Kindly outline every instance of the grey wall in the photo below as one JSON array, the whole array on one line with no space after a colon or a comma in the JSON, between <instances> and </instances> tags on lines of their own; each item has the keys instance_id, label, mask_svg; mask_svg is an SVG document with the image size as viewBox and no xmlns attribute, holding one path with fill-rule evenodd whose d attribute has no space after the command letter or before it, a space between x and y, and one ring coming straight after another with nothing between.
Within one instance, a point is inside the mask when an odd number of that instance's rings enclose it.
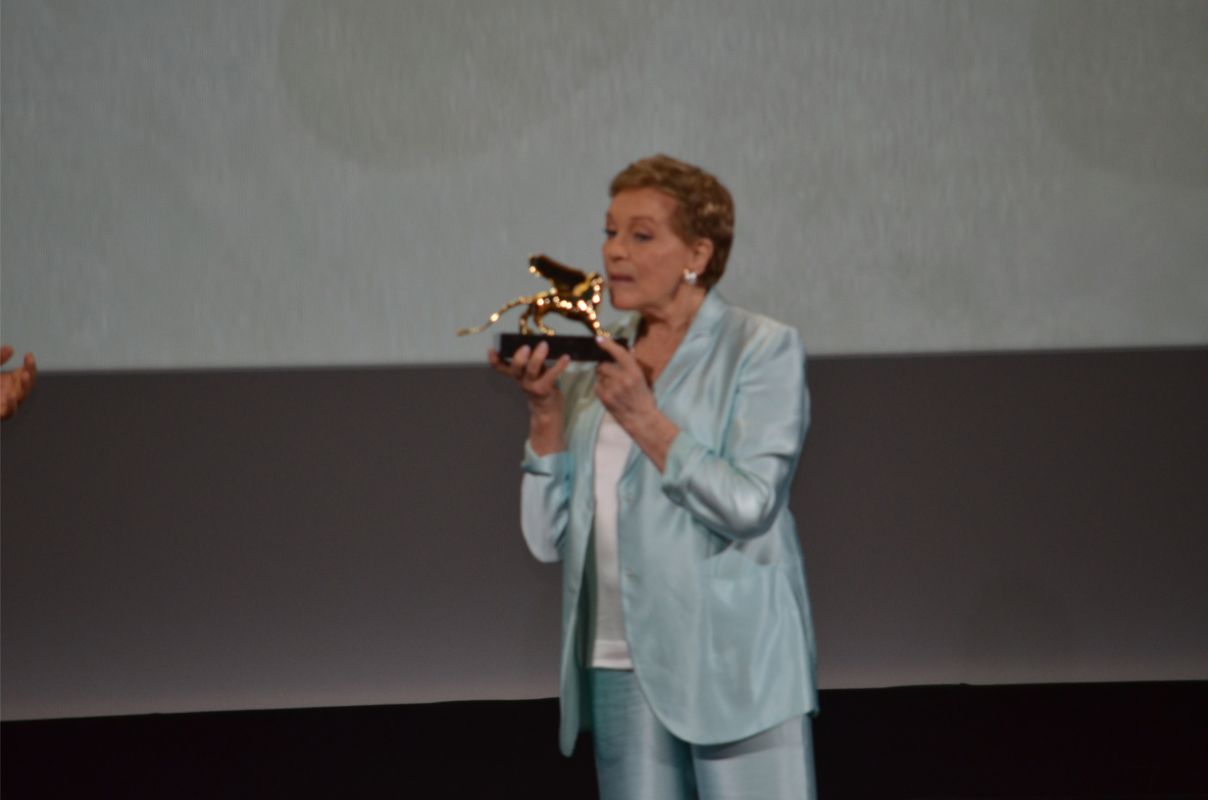
<instances>
[{"instance_id":1,"label":"grey wall","mask_svg":"<svg viewBox=\"0 0 1208 800\"><path fill-rule=\"evenodd\" d=\"M816 354L1188 344L1208 342L1208 5L1202 2L790 0L737 4L715 0L332 2L325 0L5 0L2 11L3 339L35 350L50 369L477 362L486 345L450 335L515 295L539 288L522 270L527 254L540 250L585 267L596 264L607 179L634 157L665 150L709 166L735 189L740 228L727 293L732 301L794 323Z\"/></svg>"},{"instance_id":2,"label":"grey wall","mask_svg":"<svg viewBox=\"0 0 1208 800\"><path fill-rule=\"evenodd\" d=\"M48 376L3 432L0 689L4 718L551 696L556 692L559 570L531 559L518 531L518 466L525 425L523 402L484 366L361 370L105 373ZM799 522L818 630L821 684L826 688L924 684L1204 679L1208 674L1208 492L1208 349L1159 351L815 359L810 370L815 418L790 501Z\"/></svg>"}]
</instances>

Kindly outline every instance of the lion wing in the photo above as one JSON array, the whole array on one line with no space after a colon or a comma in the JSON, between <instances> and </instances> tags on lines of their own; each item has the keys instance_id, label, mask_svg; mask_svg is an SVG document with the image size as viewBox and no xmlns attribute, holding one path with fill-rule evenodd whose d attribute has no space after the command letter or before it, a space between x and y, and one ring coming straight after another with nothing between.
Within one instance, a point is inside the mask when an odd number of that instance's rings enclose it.
<instances>
[{"instance_id":1,"label":"lion wing","mask_svg":"<svg viewBox=\"0 0 1208 800\"><path fill-rule=\"evenodd\" d=\"M531 270L552 282L559 291L568 294L572 293L575 287L587 279L587 274L579 270L556 261L542 254L538 254L530 257L529 265Z\"/></svg>"}]
</instances>

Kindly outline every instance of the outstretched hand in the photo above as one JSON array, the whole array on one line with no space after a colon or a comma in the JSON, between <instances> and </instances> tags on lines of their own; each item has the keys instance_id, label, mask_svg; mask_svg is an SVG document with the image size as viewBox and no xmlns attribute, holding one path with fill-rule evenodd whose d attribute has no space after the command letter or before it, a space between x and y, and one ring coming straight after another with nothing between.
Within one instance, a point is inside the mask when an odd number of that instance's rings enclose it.
<instances>
[{"instance_id":1,"label":"outstretched hand","mask_svg":"<svg viewBox=\"0 0 1208 800\"><path fill-rule=\"evenodd\" d=\"M488 361L496 371L513 379L519 386L529 400L530 408L535 411L550 410L555 403L560 409L562 399L556 380L571 362L570 357L565 355L558 359L553 366L546 368L545 362L549 347L545 342L540 342L533 351L527 345L520 348L514 353L510 362L504 361L494 349L488 351Z\"/></svg>"},{"instance_id":2,"label":"outstretched hand","mask_svg":"<svg viewBox=\"0 0 1208 800\"><path fill-rule=\"evenodd\" d=\"M0 418L7 419L13 415L22 401L27 397L35 382L37 369L35 358L32 353L26 353L21 367L0 373ZM14 350L11 346L3 345L0 349L0 365L4 364L12 357Z\"/></svg>"},{"instance_id":3,"label":"outstretched hand","mask_svg":"<svg viewBox=\"0 0 1208 800\"><path fill-rule=\"evenodd\" d=\"M532 350L527 346L522 347L514 353L510 362L505 362L493 348L488 353L488 360L492 368L515 381L528 400L530 415L530 442L535 452L542 455L564 449L563 428L564 412L562 394L557 383L558 378L571 362L570 356L563 355L551 366L547 368L545 362L549 349L545 342L541 342Z\"/></svg>"}]
</instances>

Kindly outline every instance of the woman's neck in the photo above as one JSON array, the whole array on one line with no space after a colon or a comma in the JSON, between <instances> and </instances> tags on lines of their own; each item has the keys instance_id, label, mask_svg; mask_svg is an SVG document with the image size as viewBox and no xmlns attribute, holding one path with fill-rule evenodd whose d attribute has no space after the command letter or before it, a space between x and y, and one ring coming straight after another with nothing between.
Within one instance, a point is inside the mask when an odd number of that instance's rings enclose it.
<instances>
[{"instance_id":1,"label":"woman's neck","mask_svg":"<svg viewBox=\"0 0 1208 800\"><path fill-rule=\"evenodd\" d=\"M706 295L705 290L692 290L690 294L678 294L674 305L658 312L642 312L634 353L646 376L648 384L652 385L671 359L687 332Z\"/></svg>"},{"instance_id":2,"label":"woman's neck","mask_svg":"<svg viewBox=\"0 0 1208 800\"><path fill-rule=\"evenodd\" d=\"M641 323L638 334L639 339L649 338L656 342L679 341L684 337L707 294L705 290L682 287L668 306L658 309L641 311Z\"/></svg>"}]
</instances>

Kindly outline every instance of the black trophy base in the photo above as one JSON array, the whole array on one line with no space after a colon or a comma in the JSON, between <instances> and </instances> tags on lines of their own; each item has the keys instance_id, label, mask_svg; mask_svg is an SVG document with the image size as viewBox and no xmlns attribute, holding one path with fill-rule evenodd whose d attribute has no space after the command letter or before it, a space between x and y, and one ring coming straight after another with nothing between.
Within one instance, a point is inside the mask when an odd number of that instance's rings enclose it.
<instances>
[{"instance_id":1,"label":"black trophy base","mask_svg":"<svg viewBox=\"0 0 1208 800\"><path fill-rule=\"evenodd\" d=\"M497 336L496 350L505 361L509 361L517 350L524 346L534 348L543 341L549 346L548 360L555 360L564 355L569 355L573 361L613 361L612 357L598 345L594 337L585 336L514 334L502 333ZM615 339L623 347L627 347L627 339Z\"/></svg>"}]
</instances>

